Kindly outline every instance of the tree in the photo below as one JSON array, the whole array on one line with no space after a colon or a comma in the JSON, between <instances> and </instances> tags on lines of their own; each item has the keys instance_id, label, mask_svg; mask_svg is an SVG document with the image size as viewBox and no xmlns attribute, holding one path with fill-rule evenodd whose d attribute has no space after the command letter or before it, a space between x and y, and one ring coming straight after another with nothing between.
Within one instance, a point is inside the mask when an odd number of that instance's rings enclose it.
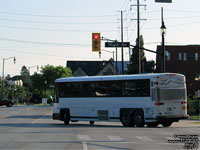
<instances>
[{"instance_id":1,"label":"tree","mask_svg":"<svg viewBox=\"0 0 200 150\"><path fill-rule=\"evenodd\" d=\"M26 66L22 66L20 73L22 77L23 85L26 87L30 86L29 85L29 71Z\"/></svg>"},{"instance_id":2,"label":"tree","mask_svg":"<svg viewBox=\"0 0 200 150\"><path fill-rule=\"evenodd\" d=\"M29 71L26 66L22 66L20 73L22 76L28 76L29 75Z\"/></svg>"},{"instance_id":3,"label":"tree","mask_svg":"<svg viewBox=\"0 0 200 150\"><path fill-rule=\"evenodd\" d=\"M9 73L5 78L5 80L9 80L11 77Z\"/></svg>"},{"instance_id":4,"label":"tree","mask_svg":"<svg viewBox=\"0 0 200 150\"><path fill-rule=\"evenodd\" d=\"M54 89L51 88L51 86L55 84L55 80L58 78L70 77L72 74L72 73L71 69L62 67L63 66L58 66L54 67L53 65L47 65L41 68L41 74L36 73L35 72L33 76L31 76L32 89L31 92L33 93L31 102L38 103L40 102L42 97L46 97L48 98L51 96L49 95L54 95Z\"/></svg>"},{"instance_id":5,"label":"tree","mask_svg":"<svg viewBox=\"0 0 200 150\"><path fill-rule=\"evenodd\" d=\"M44 67L42 67L41 72L44 79L44 82L45 80L47 86L54 85L56 79L66 77L70 77L72 73L71 69L62 67L63 66L57 66L55 67L51 65L47 65Z\"/></svg>"},{"instance_id":6,"label":"tree","mask_svg":"<svg viewBox=\"0 0 200 150\"><path fill-rule=\"evenodd\" d=\"M141 65L141 73L151 73L155 71L154 66L155 66L155 62L153 60L149 61L147 61L147 60L144 52L145 51L140 49ZM128 66L128 74L137 74L138 72L138 55L137 40L139 39L136 39L136 45L132 50L132 54L130 60L130 64ZM140 47L143 48L144 48L144 44L143 37L141 34L140 39Z\"/></svg>"}]
</instances>

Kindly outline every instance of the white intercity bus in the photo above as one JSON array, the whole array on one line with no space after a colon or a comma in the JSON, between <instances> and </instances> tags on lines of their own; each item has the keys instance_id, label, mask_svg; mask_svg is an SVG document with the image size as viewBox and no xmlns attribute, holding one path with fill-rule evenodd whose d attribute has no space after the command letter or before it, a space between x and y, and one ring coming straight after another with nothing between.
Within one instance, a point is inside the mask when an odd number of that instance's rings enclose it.
<instances>
[{"instance_id":1,"label":"white intercity bus","mask_svg":"<svg viewBox=\"0 0 200 150\"><path fill-rule=\"evenodd\" d=\"M59 120L64 121L65 124L69 124L69 122L82 121L89 121L91 125L96 121L104 121L121 122L124 126L129 127L133 126L142 127L146 124L149 127L155 127L161 124L165 127L169 127L172 123L188 117L187 112L187 106L186 83L184 75L173 73L161 73L157 74L124 75L103 76L83 77L75 77L63 78L55 80L56 86L56 99L54 104L53 117L54 120Z\"/></svg>"}]
</instances>

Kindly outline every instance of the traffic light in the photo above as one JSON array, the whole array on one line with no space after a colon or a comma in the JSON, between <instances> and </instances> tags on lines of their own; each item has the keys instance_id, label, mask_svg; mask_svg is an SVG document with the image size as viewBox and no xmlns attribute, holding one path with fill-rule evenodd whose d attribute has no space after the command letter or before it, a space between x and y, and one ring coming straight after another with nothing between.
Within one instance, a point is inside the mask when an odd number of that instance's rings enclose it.
<instances>
[{"instance_id":1,"label":"traffic light","mask_svg":"<svg viewBox=\"0 0 200 150\"><path fill-rule=\"evenodd\" d=\"M100 33L92 33L92 51L95 52L100 52L101 50L101 38L100 40L101 36L100 38Z\"/></svg>"}]
</instances>

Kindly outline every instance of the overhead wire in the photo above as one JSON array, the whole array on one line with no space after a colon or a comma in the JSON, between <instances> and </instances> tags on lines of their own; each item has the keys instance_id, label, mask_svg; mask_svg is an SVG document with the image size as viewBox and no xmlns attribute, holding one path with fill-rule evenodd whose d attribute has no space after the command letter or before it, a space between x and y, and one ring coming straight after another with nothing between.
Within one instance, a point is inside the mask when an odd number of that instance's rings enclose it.
<instances>
[{"instance_id":1,"label":"overhead wire","mask_svg":"<svg viewBox=\"0 0 200 150\"><path fill-rule=\"evenodd\" d=\"M50 43L46 42L32 41L20 40L14 39L4 38L0 37L0 40L5 41L11 42L15 42L29 44L40 44L44 45L57 46L69 46L67 47L71 46L70 47L76 46L87 47L91 45L89 44L87 44L73 43L74 44L70 43L66 44L68 43Z\"/></svg>"},{"instance_id":2,"label":"overhead wire","mask_svg":"<svg viewBox=\"0 0 200 150\"><path fill-rule=\"evenodd\" d=\"M103 17L101 18L108 17L113 17L117 15L101 15L87 16L62 16L54 15L56 16L51 15L53 16L49 15L40 15L34 14L20 13L10 12L6 12L0 11L1 14L16 15L24 16L28 16L43 17L58 18L92 18Z\"/></svg>"}]
</instances>

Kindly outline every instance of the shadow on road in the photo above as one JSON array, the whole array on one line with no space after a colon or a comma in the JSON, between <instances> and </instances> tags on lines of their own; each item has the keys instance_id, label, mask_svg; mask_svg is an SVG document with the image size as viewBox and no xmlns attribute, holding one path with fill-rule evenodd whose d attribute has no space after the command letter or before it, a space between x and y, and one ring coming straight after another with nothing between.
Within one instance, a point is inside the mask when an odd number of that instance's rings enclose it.
<instances>
[{"instance_id":1,"label":"shadow on road","mask_svg":"<svg viewBox=\"0 0 200 150\"><path fill-rule=\"evenodd\" d=\"M82 124L73 124L65 125L61 123L60 124L58 123L53 124L51 123L0 123L0 127L12 127L27 128L124 128L123 126L117 125L98 125Z\"/></svg>"},{"instance_id":2,"label":"shadow on road","mask_svg":"<svg viewBox=\"0 0 200 150\"><path fill-rule=\"evenodd\" d=\"M44 116L42 115L14 115L12 116L7 117L4 119L39 119ZM42 119L50 119L53 117L51 115L47 115Z\"/></svg>"}]
</instances>

